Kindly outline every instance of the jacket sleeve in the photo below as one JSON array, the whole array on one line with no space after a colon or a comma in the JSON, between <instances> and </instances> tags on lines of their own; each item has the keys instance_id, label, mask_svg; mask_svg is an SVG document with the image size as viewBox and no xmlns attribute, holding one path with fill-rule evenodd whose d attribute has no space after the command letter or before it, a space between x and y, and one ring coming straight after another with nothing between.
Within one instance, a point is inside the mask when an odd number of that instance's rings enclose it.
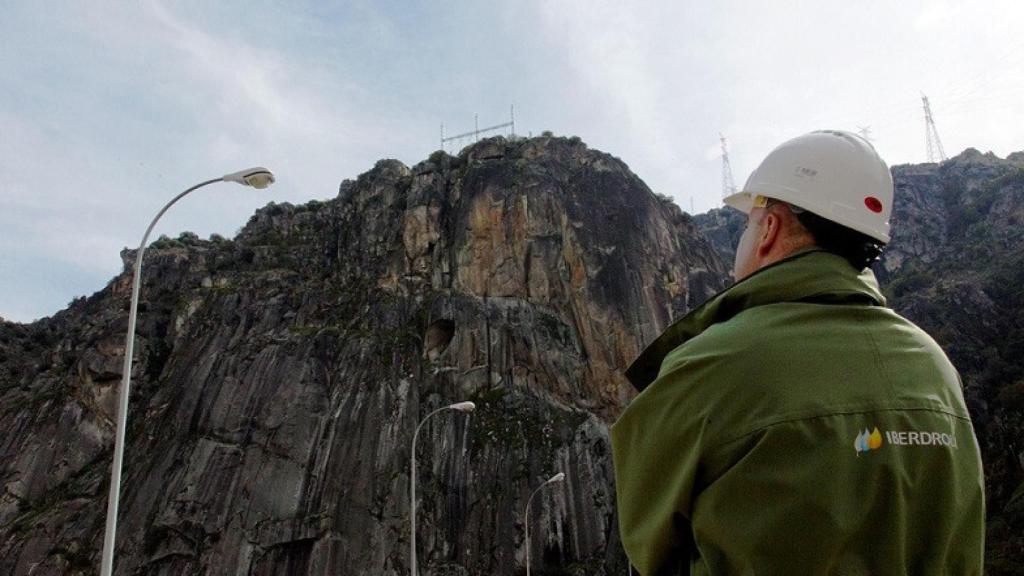
<instances>
[{"instance_id":1,"label":"jacket sleeve","mask_svg":"<svg viewBox=\"0 0 1024 576\"><path fill-rule=\"evenodd\" d=\"M612 440L617 490L617 505L621 538L630 561L642 575L684 574L694 550L690 523L704 440L704 429L701 416L687 413L689 409L678 393L685 382L680 381L679 370L660 377L633 401L612 428Z\"/></svg>"}]
</instances>

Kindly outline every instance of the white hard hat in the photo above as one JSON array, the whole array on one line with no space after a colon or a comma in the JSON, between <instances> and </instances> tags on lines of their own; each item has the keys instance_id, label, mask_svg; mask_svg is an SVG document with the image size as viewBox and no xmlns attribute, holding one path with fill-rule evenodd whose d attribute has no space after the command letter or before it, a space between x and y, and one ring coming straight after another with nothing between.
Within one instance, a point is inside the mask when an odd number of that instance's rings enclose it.
<instances>
[{"instance_id":1,"label":"white hard hat","mask_svg":"<svg viewBox=\"0 0 1024 576\"><path fill-rule=\"evenodd\" d=\"M751 174L742 190L725 198L724 203L748 214L759 196L780 200L867 235L884 243L889 243L889 222L893 201L893 181L888 167L868 141L858 135L846 131L824 130L809 133L787 141L773 150Z\"/></svg>"}]
</instances>

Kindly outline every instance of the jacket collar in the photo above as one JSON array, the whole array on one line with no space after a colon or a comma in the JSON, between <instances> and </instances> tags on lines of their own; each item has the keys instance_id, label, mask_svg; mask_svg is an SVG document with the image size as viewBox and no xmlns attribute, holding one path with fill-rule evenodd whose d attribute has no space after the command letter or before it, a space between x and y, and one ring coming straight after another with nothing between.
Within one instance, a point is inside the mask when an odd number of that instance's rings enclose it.
<instances>
[{"instance_id":1,"label":"jacket collar","mask_svg":"<svg viewBox=\"0 0 1024 576\"><path fill-rule=\"evenodd\" d=\"M842 257L820 249L810 249L793 255L760 270L724 290L668 327L663 333L646 347L625 372L626 377L638 391L642 391L656 379L665 356L679 345L700 334L712 325L726 321L744 310L763 305L784 302L811 302L829 304L859 304L884 307L886 303L873 272L868 268L859 273Z\"/></svg>"}]
</instances>

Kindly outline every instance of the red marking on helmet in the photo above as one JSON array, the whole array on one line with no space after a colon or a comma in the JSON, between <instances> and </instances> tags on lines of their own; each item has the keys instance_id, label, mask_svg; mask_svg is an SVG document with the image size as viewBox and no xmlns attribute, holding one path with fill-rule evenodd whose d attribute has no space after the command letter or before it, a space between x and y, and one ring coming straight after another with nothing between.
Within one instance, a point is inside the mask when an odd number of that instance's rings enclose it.
<instances>
[{"instance_id":1,"label":"red marking on helmet","mask_svg":"<svg viewBox=\"0 0 1024 576\"><path fill-rule=\"evenodd\" d=\"M877 198L873 196L865 197L864 202L868 209L876 213L882 212L883 208L881 201Z\"/></svg>"}]
</instances>

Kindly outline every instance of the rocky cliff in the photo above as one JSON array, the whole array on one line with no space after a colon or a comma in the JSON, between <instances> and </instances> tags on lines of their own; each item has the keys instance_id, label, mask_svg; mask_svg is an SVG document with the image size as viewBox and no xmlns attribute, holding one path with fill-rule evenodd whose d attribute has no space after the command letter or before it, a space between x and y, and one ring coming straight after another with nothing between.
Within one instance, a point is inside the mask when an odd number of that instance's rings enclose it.
<instances>
[{"instance_id":1,"label":"rocky cliff","mask_svg":"<svg viewBox=\"0 0 1024 576\"><path fill-rule=\"evenodd\" d=\"M734 261L736 248L746 223L746 216L739 211L729 207L721 207L693 217L695 224L708 240L715 248L719 255L730 271L730 282L731 278L732 265Z\"/></svg>"},{"instance_id":2,"label":"rocky cliff","mask_svg":"<svg viewBox=\"0 0 1024 576\"><path fill-rule=\"evenodd\" d=\"M988 518L987 559L989 574L1024 574L1024 330L1024 153L1015 153L1004 159L970 149L940 164L903 165L892 167L896 196L892 223L892 240L875 270L892 307L921 326L938 340L962 374L967 401L982 448L986 477ZM694 219L726 260L730 261L746 218L732 209L719 209Z\"/></svg>"},{"instance_id":3,"label":"rocky cliff","mask_svg":"<svg viewBox=\"0 0 1024 576\"><path fill-rule=\"evenodd\" d=\"M358 179L341 183L336 199L297 206L272 204L257 212L235 239L182 237L158 241L146 252L115 572L122 574L408 574L410 441L417 423L431 410L463 399L477 402L475 414L442 412L426 423L419 437L419 560L422 574L521 574L524 563L523 509L532 490L555 472L565 471L567 481L540 492L531 514L533 574L624 574L627 566L617 535L608 426L632 394L621 372L646 343L677 317L721 288L728 274L719 258L679 207L653 194L621 161L572 139L544 137L525 140L485 139L454 157L441 152L410 168L396 161L382 161ZM125 271L101 291L31 325L0 323L0 478L0 574L93 574L99 563L118 385L134 252L124 252Z\"/></svg>"}]
</instances>

